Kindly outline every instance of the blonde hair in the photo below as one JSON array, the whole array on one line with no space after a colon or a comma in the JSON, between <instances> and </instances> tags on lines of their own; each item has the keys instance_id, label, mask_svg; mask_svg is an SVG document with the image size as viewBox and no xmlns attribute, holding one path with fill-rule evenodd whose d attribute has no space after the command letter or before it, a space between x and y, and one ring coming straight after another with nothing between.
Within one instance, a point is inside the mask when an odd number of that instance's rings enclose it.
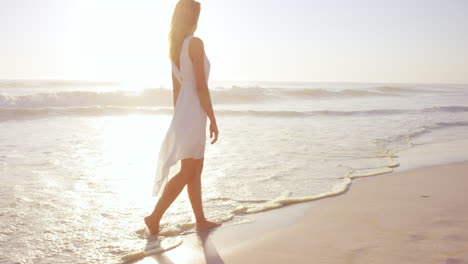
<instances>
[{"instance_id":1,"label":"blonde hair","mask_svg":"<svg viewBox=\"0 0 468 264\"><path fill-rule=\"evenodd\" d=\"M183 42L186 37L194 32L197 26L199 14L200 14L200 4L193 0L179 0L179 2L177 3L173 13L171 23L171 27L168 38L169 42L169 56L172 62L176 62L179 61L181 51Z\"/></svg>"}]
</instances>

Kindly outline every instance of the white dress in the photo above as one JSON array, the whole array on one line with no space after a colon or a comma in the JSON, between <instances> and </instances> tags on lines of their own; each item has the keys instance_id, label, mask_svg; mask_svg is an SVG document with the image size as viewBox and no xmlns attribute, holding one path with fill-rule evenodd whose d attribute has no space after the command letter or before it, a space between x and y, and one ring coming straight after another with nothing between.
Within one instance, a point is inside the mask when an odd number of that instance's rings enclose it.
<instances>
[{"instance_id":1,"label":"white dress","mask_svg":"<svg viewBox=\"0 0 468 264\"><path fill-rule=\"evenodd\" d=\"M206 131L207 115L200 102L197 92L194 70L189 54L189 45L190 41L194 36L191 34L184 39L180 54L180 71L172 61L172 72L181 85L171 122L165 137L161 143L156 172L153 190L153 196L157 197L162 194L163 189L168 181L179 172L181 165L181 160L188 158L200 159L204 157L206 141ZM205 53L204 65L206 80L208 82L210 67L210 63Z\"/></svg>"}]
</instances>

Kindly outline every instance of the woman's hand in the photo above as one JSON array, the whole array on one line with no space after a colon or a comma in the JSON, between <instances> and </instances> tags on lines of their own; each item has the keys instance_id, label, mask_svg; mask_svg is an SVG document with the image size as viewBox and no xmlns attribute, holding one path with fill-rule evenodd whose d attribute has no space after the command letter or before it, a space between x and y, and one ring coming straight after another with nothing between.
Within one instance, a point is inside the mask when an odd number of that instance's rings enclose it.
<instances>
[{"instance_id":1,"label":"woman's hand","mask_svg":"<svg viewBox=\"0 0 468 264\"><path fill-rule=\"evenodd\" d=\"M217 141L218 137L218 132L219 134L216 122L211 122L210 125L210 137L211 139L214 135L214 139L211 142L211 144L213 144Z\"/></svg>"}]
</instances>

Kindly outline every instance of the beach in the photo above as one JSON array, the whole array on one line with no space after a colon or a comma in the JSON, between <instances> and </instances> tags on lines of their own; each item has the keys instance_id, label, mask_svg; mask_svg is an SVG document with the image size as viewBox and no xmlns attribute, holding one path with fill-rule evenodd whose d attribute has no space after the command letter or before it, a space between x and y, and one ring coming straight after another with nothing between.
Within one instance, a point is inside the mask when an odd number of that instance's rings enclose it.
<instances>
[{"instance_id":1,"label":"beach","mask_svg":"<svg viewBox=\"0 0 468 264\"><path fill-rule=\"evenodd\" d=\"M204 1L194 0L90 1L29 0L23 1L0 1L1 22L0 61L0 264L134 264L179 263L202 264L240 263L323 264L468 264L468 1L268 1ZM198 227L218 226L210 230L198 231Z\"/></svg>"},{"instance_id":2,"label":"beach","mask_svg":"<svg viewBox=\"0 0 468 264\"><path fill-rule=\"evenodd\" d=\"M298 213L305 208L284 208L259 219L248 227L242 225L214 230L209 233L188 236L179 247L163 254L146 258L138 263L329 263L390 263L468 263L468 194L466 190L468 183L468 161L413 169L401 172L356 179L352 186L345 194L316 201L310 202L305 214ZM263 225L269 225L268 231L257 231Z\"/></svg>"},{"instance_id":3,"label":"beach","mask_svg":"<svg viewBox=\"0 0 468 264\"><path fill-rule=\"evenodd\" d=\"M288 258L291 263L305 261L313 250L303 247L329 243L319 237L318 231L297 231L303 235L296 238L293 231L302 221L319 221L312 225L326 233L323 237L341 234L343 228L357 229L329 217L321 223L316 216L326 211L334 212L346 222L363 220L350 214L366 204L350 199L352 192L360 193L375 203L373 214L384 215L385 204L359 190L361 182L376 181L375 189L381 190L408 183L415 196L419 189L402 178L396 182L384 180L407 170L464 161L468 155L468 86L447 84L357 83L271 82L234 83L228 82L211 83L211 88L220 136L215 145L207 143L202 177L203 207L208 220L222 223L222 227L200 238L195 229L195 221L185 189L168 209L161 221L161 237L147 237L143 220L153 209L157 199L151 196L160 144L169 126L173 112L171 90L165 87L71 81L11 80L0 83L0 263L72 263L76 264L154 261L156 257L170 263L203 263L206 245L216 261L256 263L255 258L238 259L251 251L259 258L267 259L268 237L280 232L289 239L274 238L280 241L299 242L290 250L284 245L276 244L277 261ZM335 200L344 201L342 210L327 204ZM335 248L338 254L345 254L346 248ZM448 184L461 184L448 178ZM423 199L431 201L437 198L431 196Z\"/></svg>"}]
</instances>

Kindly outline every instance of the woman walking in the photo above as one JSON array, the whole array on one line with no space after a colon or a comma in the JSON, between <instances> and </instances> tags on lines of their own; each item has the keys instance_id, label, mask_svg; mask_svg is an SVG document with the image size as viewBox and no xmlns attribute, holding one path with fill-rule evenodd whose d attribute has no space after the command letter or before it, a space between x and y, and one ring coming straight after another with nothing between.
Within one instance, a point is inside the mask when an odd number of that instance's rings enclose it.
<instances>
[{"instance_id":1,"label":"woman walking","mask_svg":"<svg viewBox=\"0 0 468 264\"><path fill-rule=\"evenodd\" d=\"M160 221L164 213L186 185L192 208L195 215L198 230L219 226L220 224L209 221L205 218L202 205L201 182L201 175L203 167L206 138L206 125L207 117L210 121L210 131L211 145L218 140L218 129L207 84L210 70L210 63L205 53L203 41L194 35L197 25L200 12L200 3L193 0L181 0L177 3L172 17L171 28L169 35L170 57L172 64L173 98L174 112L170 126L161 145L153 192L153 196L160 197L151 215L144 218L145 223L152 235L158 234ZM179 167L181 169L176 173L170 173Z\"/></svg>"}]
</instances>

